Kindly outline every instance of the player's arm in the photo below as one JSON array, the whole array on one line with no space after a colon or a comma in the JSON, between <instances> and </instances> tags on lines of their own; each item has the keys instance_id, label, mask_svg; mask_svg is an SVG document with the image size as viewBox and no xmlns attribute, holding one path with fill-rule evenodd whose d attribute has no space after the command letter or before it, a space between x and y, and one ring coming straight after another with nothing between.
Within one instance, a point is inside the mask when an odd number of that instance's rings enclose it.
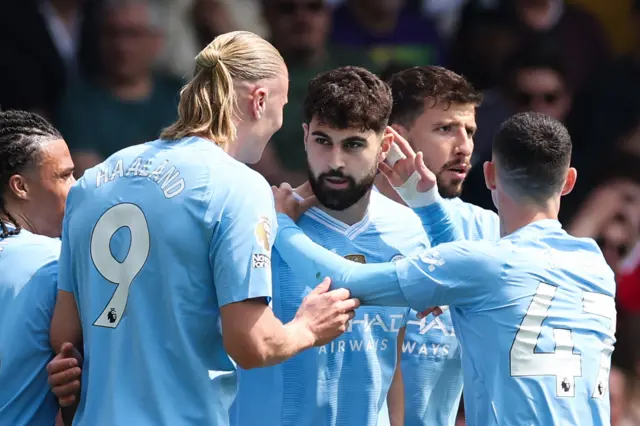
<instances>
[{"instance_id":1,"label":"player's arm","mask_svg":"<svg viewBox=\"0 0 640 426\"><path fill-rule=\"evenodd\" d=\"M82 356L77 348L82 348L82 328L73 290L70 247L67 229L67 219L65 218L63 226L62 244L57 279L58 287L56 303L51 321L50 338L50 344L56 356L47 366L48 378L52 391L56 396L62 409L62 417L65 424L71 424L80 396L80 387Z\"/></svg>"},{"instance_id":2,"label":"player's arm","mask_svg":"<svg viewBox=\"0 0 640 426\"><path fill-rule=\"evenodd\" d=\"M400 329L397 339L397 362L394 374L387 397L387 404L389 413L390 423L391 426L404 426L404 385L401 366L402 350L406 328L406 326Z\"/></svg>"},{"instance_id":3,"label":"player's arm","mask_svg":"<svg viewBox=\"0 0 640 426\"><path fill-rule=\"evenodd\" d=\"M267 183L263 180L254 182L253 192L232 194L219 225L215 226L210 252L210 259L220 311L223 340L227 352L242 368L247 369L277 364L305 349L317 344L323 344L341 334L346 328L347 321L353 317L353 311L359 302L350 299L347 291L329 292L329 282L324 282L305 298L294 320L284 325L277 319L268 304L272 294L271 251L277 225L272 197Z\"/></svg>"},{"instance_id":4,"label":"player's arm","mask_svg":"<svg viewBox=\"0 0 640 426\"><path fill-rule=\"evenodd\" d=\"M476 285L485 267L484 261L487 256L477 242L461 241L444 244L436 248L429 249L418 255L402 259L394 263L360 264L345 259L313 242L286 214L278 213L279 230L276 240L276 248L283 259L301 279L317 281L323 277L332 277L332 288L345 288L364 305L410 307L420 313L433 306L447 305L452 302L459 306L472 300L483 291L481 286Z\"/></svg>"}]
</instances>

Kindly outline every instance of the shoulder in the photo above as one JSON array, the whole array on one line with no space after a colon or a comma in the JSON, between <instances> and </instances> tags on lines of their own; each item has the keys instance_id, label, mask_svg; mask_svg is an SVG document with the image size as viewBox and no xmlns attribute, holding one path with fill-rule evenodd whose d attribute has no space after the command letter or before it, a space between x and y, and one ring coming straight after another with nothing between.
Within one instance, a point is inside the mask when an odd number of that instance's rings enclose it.
<instances>
[{"instance_id":1,"label":"shoulder","mask_svg":"<svg viewBox=\"0 0 640 426\"><path fill-rule=\"evenodd\" d=\"M464 228L467 239L480 239L485 238L498 239L500 236L500 227L499 216L494 211L485 209L470 203L465 202L458 198L444 200L445 205L447 205L452 215L459 220Z\"/></svg>"},{"instance_id":2,"label":"shoulder","mask_svg":"<svg viewBox=\"0 0 640 426\"><path fill-rule=\"evenodd\" d=\"M0 240L0 261L6 262L10 263L12 272L22 275L33 275L42 269L49 276L55 276L57 273L58 260L60 255L61 243L59 239L50 238L45 236L33 234L23 230L19 234Z\"/></svg>"}]
</instances>

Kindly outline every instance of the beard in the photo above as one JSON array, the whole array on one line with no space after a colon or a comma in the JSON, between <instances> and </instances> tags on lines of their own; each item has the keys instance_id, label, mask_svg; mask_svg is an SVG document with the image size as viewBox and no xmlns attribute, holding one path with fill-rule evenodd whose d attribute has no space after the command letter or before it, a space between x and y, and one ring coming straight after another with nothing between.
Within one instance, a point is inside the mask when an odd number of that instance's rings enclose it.
<instances>
[{"instance_id":1,"label":"beard","mask_svg":"<svg viewBox=\"0 0 640 426\"><path fill-rule=\"evenodd\" d=\"M462 161L453 161L445 164L436 175L436 180L438 187L439 193L442 198L455 198L460 196L462 192L463 188L464 180L454 179L446 180L444 176L447 170L463 163ZM469 175L470 167L467 171L467 176Z\"/></svg>"},{"instance_id":2,"label":"beard","mask_svg":"<svg viewBox=\"0 0 640 426\"><path fill-rule=\"evenodd\" d=\"M373 187L376 175L377 168L373 168L363 179L358 182L351 176L345 175L341 170L333 170L323 173L316 177L308 164L308 178L315 196L320 204L329 209L336 211L341 211L350 207L362 199ZM346 180L348 186L344 189L335 189L327 186L327 177L333 177Z\"/></svg>"}]
</instances>

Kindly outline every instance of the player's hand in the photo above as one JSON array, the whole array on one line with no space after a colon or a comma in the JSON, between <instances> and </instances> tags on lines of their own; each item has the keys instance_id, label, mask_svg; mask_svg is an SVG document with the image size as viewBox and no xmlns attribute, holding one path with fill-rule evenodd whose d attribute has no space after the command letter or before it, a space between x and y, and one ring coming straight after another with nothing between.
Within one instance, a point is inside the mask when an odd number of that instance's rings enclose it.
<instances>
[{"instance_id":1,"label":"player's hand","mask_svg":"<svg viewBox=\"0 0 640 426\"><path fill-rule=\"evenodd\" d=\"M287 183L282 183L280 187L272 186L272 191L274 196L276 211L279 213L283 213L290 217L292 220L297 221L303 213L311 207L317 204L316 196L312 195L299 201L294 195L294 192L291 186ZM310 185L308 182L297 188L304 193L306 190L304 185Z\"/></svg>"},{"instance_id":2,"label":"player's hand","mask_svg":"<svg viewBox=\"0 0 640 426\"><path fill-rule=\"evenodd\" d=\"M421 319L429 315L429 314L433 314L434 317L437 317L443 313L446 308L444 307L433 307L429 308L424 311L417 313L416 318Z\"/></svg>"},{"instance_id":3,"label":"player's hand","mask_svg":"<svg viewBox=\"0 0 640 426\"><path fill-rule=\"evenodd\" d=\"M79 351L70 343L63 343L59 352L47 366L48 378L48 382L61 407L67 407L72 405L78 401L80 390L81 367L83 358Z\"/></svg>"},{"instance_id":4,"label":"player's hand","mask_svg":"<svg viewBox=\"0 0 640 426\"><path fill-rule=\"evenodd\" d=\"M405 184L416 171L420 178L416 185L417 192L426 192L433 188L436 184L436 176L426 166L421 152L416 153L407 141L401 136L391 127L387 127L387 131L393 134L394 139L391 148L386 160L377 164L380 171L394 188L398 188Z\"/></svg>"},{"instance_id":5,"label":"player's hand","mask_svg":"<svg viewBox=\"0 0 640 426\"><path fill-rule=\"evenodd\" d=\"M322 346L332 341L346 331L349 322L355 315L355 309L360 306L359 299L350 298L349 290L343 289L330 290L330 279L326 278L319 285L306 296L296 314L294 322L309 334L313 346Z\"/></svg>"}]
</instances>

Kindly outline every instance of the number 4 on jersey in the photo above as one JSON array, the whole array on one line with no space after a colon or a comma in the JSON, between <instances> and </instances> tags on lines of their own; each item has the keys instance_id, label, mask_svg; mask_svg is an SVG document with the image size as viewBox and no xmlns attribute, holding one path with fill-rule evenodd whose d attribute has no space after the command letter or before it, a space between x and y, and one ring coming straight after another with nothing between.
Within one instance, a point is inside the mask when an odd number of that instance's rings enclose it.
<instances>
[{"instance_id":1,"label":"number 4 on jersey","mask_svg":"<svg viewBox=\"0 0 640 426\"><path fill-rule=\"evenodd\" d=\"M582 362L581 355L573 352L574 347L571 330L567 329L553 329L553 339L555 343L555 351L548 353L539 353L535 351L542 328L542 324L548 315L548 310L558 288L542 282L538 287L531 303L515 337L510 353L510 363L511 377L555 376L556 382L556 392L559 397L575 397L575 377L582 377ZM583 312L604 317L611 321L610 330L615 330L615 303L613 298L609 296L592 292L583 292ZM601 350L601 360L595 387L592 393L592 398L602 398L608 385L610 366L610 357L613 350L613 340L608 339L603 342L604 346Z\"/></svg>"},{"instance_id":2,"label":"number 4 on jersey","mask_svg":"<svg viewBox=\"0 0 640 426\"><path fill-rule=\"evenodd\" d=\"M138 206L128 203L123 203L112 207L103 214L96 224L91 237L91 257L98 272L107 280L117 286L110 300L93 325L110 328L116 328L121 320L128 301L130 287L133 281L145 264L149 255L150 243L150 237L147 221L142 211ZM113 256L110 246L111 240L115 233L123 227L129 228L131 236L130 246L126 258L121 263Z\"/></svg>"}]
</instances>

